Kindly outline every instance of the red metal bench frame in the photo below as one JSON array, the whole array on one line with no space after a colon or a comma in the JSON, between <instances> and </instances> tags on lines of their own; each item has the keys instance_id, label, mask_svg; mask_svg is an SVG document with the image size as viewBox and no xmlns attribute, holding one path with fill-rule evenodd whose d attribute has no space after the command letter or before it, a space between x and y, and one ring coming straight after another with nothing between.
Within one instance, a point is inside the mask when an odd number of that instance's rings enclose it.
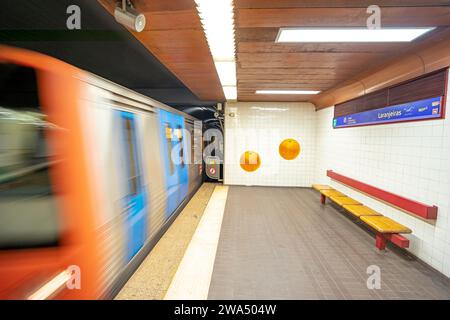
<instances>
[{"instance_id":1,"label":"red metal bench frame","mask_svg":"<svg viewBox=\"0 0 450 320\"><path fill-rule=\"evenodd\" d=\"M409 239L406 238L399 234L386 234L376 232L376 242L375 244L378 250L384 250L388 241L389 241L401 248L408 248L409 246Z\"/></svg>"}]
</instances>

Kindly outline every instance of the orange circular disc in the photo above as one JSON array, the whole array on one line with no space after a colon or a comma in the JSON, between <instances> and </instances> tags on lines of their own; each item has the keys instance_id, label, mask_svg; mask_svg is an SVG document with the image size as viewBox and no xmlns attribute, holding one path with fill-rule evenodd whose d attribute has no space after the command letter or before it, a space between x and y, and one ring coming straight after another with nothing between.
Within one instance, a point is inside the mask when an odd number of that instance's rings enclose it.
<instances>
[{"instance_id":1,"label":"orange circular disc","mask_svg":"<svg viewBox=\"0 0 450 320\"><path fill-rule=\"evenodd\" d=\"M300 144L294 139L289 138L282 141L279 146L279 153L281 157L287 160L292 160L296 158L300 153L301 149Z\"/></svg>"},{"instance_id":2,"label":"orange circular disc","mask_svg":"<svg viewBox=\"0 0 450 320\"><path fill-rule=\"evenodd\" d=\"M242 169L248 172L252 172L257 170L260 166L261 162L259 154L253 151L246 151L241 155L240 160L240 165Z\"/></svg>"}]
</instances>

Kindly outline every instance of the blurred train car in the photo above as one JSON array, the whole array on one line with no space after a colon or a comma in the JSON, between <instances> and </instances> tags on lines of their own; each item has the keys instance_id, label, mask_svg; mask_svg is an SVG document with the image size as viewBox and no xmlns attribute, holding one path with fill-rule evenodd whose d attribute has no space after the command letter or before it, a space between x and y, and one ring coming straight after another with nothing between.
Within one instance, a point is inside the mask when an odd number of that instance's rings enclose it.
<instances>
[{"instance_id":1,"label":"blurred train car","mask_svg":"<svg viewBox=\"0 0 450 320\"><path fill-rule=\"evenodd\" d=\"M202 169L201 160L194 164L194 148L202 149L202 125L200 121L163 104L53 58L33 52L9 47L0 47L0 299L84 299L111 298L132 273L202 182Z\"/></svg>"}]
</instances>

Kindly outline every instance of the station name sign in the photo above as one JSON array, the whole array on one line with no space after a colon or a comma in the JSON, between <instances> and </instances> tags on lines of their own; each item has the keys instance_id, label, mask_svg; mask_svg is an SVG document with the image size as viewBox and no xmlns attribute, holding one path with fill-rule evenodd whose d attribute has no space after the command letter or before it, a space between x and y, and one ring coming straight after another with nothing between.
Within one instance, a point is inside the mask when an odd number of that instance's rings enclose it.
<instances>
[{"instance_id":1,"label":"station name sign","mask_svg":"<svg viewBox=\"0 0 450 320\"><path fill-rule=\"evenodd\" d=\"M349 115L337 117L333 119L333 127L336 128L360 126L399 122L442 118L443 112L443 108L442 104L443 100L441 96L439 97L431 98L408 103L376 109Z\"/></svg>"}]
</instances>

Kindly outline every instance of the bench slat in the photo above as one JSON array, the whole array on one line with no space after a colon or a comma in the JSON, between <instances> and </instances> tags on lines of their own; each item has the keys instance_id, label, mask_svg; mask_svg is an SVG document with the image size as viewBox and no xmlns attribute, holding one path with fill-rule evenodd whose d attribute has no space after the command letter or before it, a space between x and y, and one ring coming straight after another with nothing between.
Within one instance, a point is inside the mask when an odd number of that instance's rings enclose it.
<instances>
[{"instance_id":1,"label":"bench slat","mask_svg":"<svg viewBox=\"0 0 450 320\"><path fill-rule=\"evenodd\" d=\"M315 184L314 185L313 183L312 188L319 191L322 190L333 190L335 189L327 185Z\"/></svg>"},{"instance_id":2,"label":"bench slat","mask_svg":"<svg viewBox=\"0 0 450 320\"><path fill-rule=\"evenodd\" d=\"M366 216L381 216L383 215L370 208L366 206L362 205L348 205L346 204L342 206L353 215L357 217Z\"/></svg>"},{"instance_id":3,"label":"bench slat","mask_svg":"<svg viewBox=\"0 0 450 320\"><path fill-rule=\"evenodd\" d=\"M383 216L360 216L361 220L363 221L380 233L410 233L412 232L409 228L387 217Z\"/></svg>"},{"instance_id":4,"label":"bench slat","mask_svg":"<svg viewBox=\"0 0 450 320\"><path fill-rule=\"evenodd\" d=\"M339 205L341 206L346 205L362 205L361 203L349 197L332 196L328 197L334 202Z\"/></svg>"},{"instance_id":5,"label":"bench slat","mask_svg":"<svg viewBox=\"0 0 450 320\"><path fill-rule=\"evenodd\" d=\"M341 197L345 197L346 195L338 191L333 189L334 190L320 190L320 193L325 196L328 197L334 196Z\"/></svg>"}]
</instances>

